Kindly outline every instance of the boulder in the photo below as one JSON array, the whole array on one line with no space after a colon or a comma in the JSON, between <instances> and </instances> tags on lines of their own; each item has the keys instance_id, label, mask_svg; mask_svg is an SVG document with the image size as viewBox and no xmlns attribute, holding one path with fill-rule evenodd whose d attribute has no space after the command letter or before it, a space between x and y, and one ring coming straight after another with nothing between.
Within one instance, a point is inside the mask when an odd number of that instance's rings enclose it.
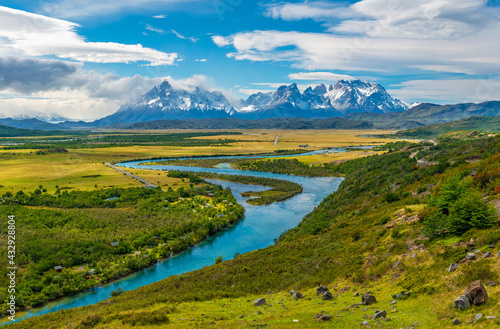
<instances>
[{"instance_id":1,"label":"boulder","mask_svg":"<svg viewBox=\"0 0 500 329\"><path fill-rule=\"evenodd\" d=\"M326 287L324 286L319 286L317 289L317 296L322 295L323 295L324 291L325 292L330 290Z\"/></svg>"},{"instance_id":2,"label":"boulder","mask_svg":"<svg viewBox=\"0 0 500 329\"><path fill-rule=\"evenodd\" d=\"M472 304L476 305L480 305L486 303L488 300L488 296L485 288L479 280L471 283L465 291L464 294L469 300Z\"/></svg>"},{"instance_id":3,"label":"boulder","mask_svg":"<svg viewBox=\"0 0 500 329\"><path fill-rule=\"evenodd\" d=\"M322 296L322 299L325 300L330 300L334 297L333 296L330 291L329 292L328 290L324 292Z\"/></svg>"},{"instance_id":4,"label":"boulder","mask_svg":"<svg viewBox=\"0 0 500 329\"><path fill-rule=\"evenodd\" d=\"M459 264L453 263L451 264L450 265L447 271L450 272L454 272L459 266Z\"/></svg>"},{"instance_id":5,"label":"boulder","mask_svg":"<svg viewBox=\"0 0 500 329\"><path fill-rule=\"evenodd\" d=\"M315 319L319 321L329 321L331 320L331 316L329 315L324 315L321 313L317 313L314 318Z\"/></svg>"},{"instance_id":6,"label":"boulder","mask_svg":"<svg viewBox=\"0 0 500 329\"><path fill-rule=\"evenodd\" d=\"M375 296L366 294L363 294L362 297L362 304L365 305L370 305L377 302Z\"/></svg>"},{"instance_id":7,"label":"boulder","mask_svg":"<svg viewBox=\"0 0 500 329\"><path fill-rule=\"evenodd\" d=\"M386 311L384 310L382 311L376 311L374 315L372 317L373 321L374 320L384 317L384 319L387 315Z\"/></svg>"},{"instance_id":8,"label":"boulder","mask_svg":"<svg viewBox=\"0 0 500 329\"><path fill-rule=\"evenodd\" d=\"M294 294L293 292L292 297L295 299L300 299L304 297L303 294L299 293L301 292L295 292L294 290Z\"/></svg>"},{"instance_id":9,"label":"boulder","mask_svg":"<svg viewBox=\"0 0 500 329\"><path fill-rule=\"evenodd\" d=\"M461 324L461 321L457 318L455 318L452 322L453 325L457 325Z\"/></svg>"},{"instance_id":10,"label":"boulder","mask_svg":"<svg viewBox=\"0 0 500 329\"><path fill-rule=\"evenodd\" d=\"M476 258L476 257L475 253L467 253L465 258L467 259L465 260L475 260Z\"/></svg>"},{"instance_id":11,"label":"boulder","mask_svg":"<svg viewBox=\"0 0 500 329\"><path fill-rule=\"evenodd\" d=\"M455 300L453 307L461 310L465 310L469 308L470 306L470 302L468 298L466 296L462 295Z\"/></svg>"},{"instance_id":12,"label":"boulder","mask_svg":"<svg viewBox=\"0 0 500 329\"><path fill-rule=\"evenodd\" d=\"M266 304L266 299L264 298L259 298L254 301L254 306L261 306Z\"/></svg>"},{"instance_id":13,"label":"boulder","mask_svg":"<svg viewBox=\"0 0 500 329\"><path fill-rule=\"evenodd\" d=\"M296 291L295 290L291 290L290 292L290 296L291 294L293 296Z\"/></svg>"}]
</instances>

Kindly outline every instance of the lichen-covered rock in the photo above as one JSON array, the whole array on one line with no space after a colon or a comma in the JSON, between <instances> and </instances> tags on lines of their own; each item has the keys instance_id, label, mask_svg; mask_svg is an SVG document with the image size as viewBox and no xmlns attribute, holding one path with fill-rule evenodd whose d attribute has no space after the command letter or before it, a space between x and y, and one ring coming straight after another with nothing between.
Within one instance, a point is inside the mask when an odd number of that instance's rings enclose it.
<instances>
[{"instance_id":1,"label":"lichen-covered rock","mask_svg":"<svg viewBox=\"0 0 500 329\"><path fill-rule=\"evenodd\" d=\"M462 295L455 300L453 307L461 310L465 310L469 308L470 308L470 302L468 298L466 296Z\"/></svg>"},{"instance_id":2,"label":"lichen-covered rock","mask_svg":"<svg viewBox=\"0 0 500 329\"><path fill-rule=\"evenodd\" d=\"M362 304L365 305L370 305L377 302L375 296L366 294L363 294L362 297Z\"/></svg>"},{"instance_id":3,"label":"lichen-covered rock","mask_svg":"<svg viewBox=\"0 0 500 329\"><path fill-rule=\"evenodd\" d=\"M469 300L472 304L476 305L480 305L486 303L488 300L488 296L485 288L479 280L471 283L465 291L464 294Z\"/></svg>"}]
</instances>

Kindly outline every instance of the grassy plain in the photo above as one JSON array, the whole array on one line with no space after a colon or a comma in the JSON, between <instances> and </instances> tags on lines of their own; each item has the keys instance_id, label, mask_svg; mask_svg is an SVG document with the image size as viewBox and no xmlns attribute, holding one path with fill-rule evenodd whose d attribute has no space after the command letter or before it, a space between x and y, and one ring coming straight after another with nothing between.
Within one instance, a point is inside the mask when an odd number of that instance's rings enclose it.
<instances>
[{"instance_id":1,"label":"grassy plain","mask_svg":"<svg viewBox=\"0 0 500 329\"><path fill-rule=\"evenodd\" d=\"M68 149L68 153L58 153L36 154L36 150L0 150L0 193L11 192L16 192L20 190L32 191L41 185L50 192L55 191L57 186L69 189L77 189L88 190L96 187L125 187L140 186L140 183L123 175L106 166L105 162L116 162L144 158L192 156L198 155L263 153L286 149L298 149L299 145L308 144L310 150L328 147L337 147L367 145L386 143L392 140L369 137L359 137L359 135L384 134L390 132L382 131L330 130L326 131L310 130L266 130L260 131L250 130L242 131L244 135L226 135L202 137L208 139L226 138L239 140L229 146L180 147L168 146L139 146L96 148L84 148ZM303 158L306 163L321 163L333 161L339 161L369 154L368 151L326 155ZM140 177L151 180L155 184L159 181L161 185L180 184L178 180L169 178L154 171L138 171ZM274 146L275 136L279 135L278 144ZM172 133L168 131L155 131L155 133ZM148 130L133 133L147 134Z\"/></svg>"}]
</instances>

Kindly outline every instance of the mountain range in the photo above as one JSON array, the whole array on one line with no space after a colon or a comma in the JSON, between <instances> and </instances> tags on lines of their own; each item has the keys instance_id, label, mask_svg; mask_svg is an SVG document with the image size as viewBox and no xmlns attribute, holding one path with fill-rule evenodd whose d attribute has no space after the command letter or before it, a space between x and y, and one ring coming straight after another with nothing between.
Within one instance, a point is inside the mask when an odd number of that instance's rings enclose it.
<instances>
[{"instance_id":1,"label":"mountain range","mask_svg":"<svg viewBox=\"0 0 500 329\"><path fill-rule=\"evenodd\" d=\"M400 112L410 108L407 104L390 96L382 86L376 83L358 80L350 81L341 80L334 85L319 85L314 88L309 87L302 94L296 83L286 86L282 86L273 92L264 93L260 92L249 96L247 100L242 100L234 105L220 92L207 90L196 86L191 90L175 88L166 80L136 100L123 105L117 112L96 122L99 126L120 123L131 123L167 119L196 119L219 118L264 119L281 117L326 118L344 116L351 113L379 113Z\"/></svg>"},{"instance_id":2,"label":"mountain range","mask_svg":"<svg viewBox=\"0 0 500 329\"><path fill-rule=\"evenodd\" d=\"M210 126L217 126L217 119L231 119L260 120L278 118L324 119L338 117L354 121L352 126L360 126L391 129L409 129L431 124L437 124L461 119L473 116L493 116L500 115L500 102L494 101L477 104L472 103L451 105L440 105L425 103L411 105L390 96L382 86L376 83L358 80L349 81L341 80L333 85L322 84L308 88L301 92L296 84L284 85L274 91L265 93L259 92L251 95L245 100L231 101L221 92L208 90L200 86L185 88L175 87L166 80L138 98L122 106L113 114L90 123L81 121L77 122L67 121L55 124L32 118L19 120L9 119L0 119L0 124L20 128L49 130L94 128L108 126L126 128L138 123L159 121L146 125L151 128L172 125L177 123L181 126L193 126L192 119L211 119ZM307 126L312 123L301 124L294 120L293 126L299 125ZM330 126L331 123L323 124L315 123L314 126ZM249 126L258 126L257 122L252 122ZM241 125L236 120L230 125ZM205 124L197 122L194 126L202 126ZM182 123L173 120L188 120ZM349 126L346 120L341 124ZM282 123L272 122L280 127ZM225 125L229 122L219 122ZM292 124L286 121L285 125Z\"/></svg>"}]
</instances>

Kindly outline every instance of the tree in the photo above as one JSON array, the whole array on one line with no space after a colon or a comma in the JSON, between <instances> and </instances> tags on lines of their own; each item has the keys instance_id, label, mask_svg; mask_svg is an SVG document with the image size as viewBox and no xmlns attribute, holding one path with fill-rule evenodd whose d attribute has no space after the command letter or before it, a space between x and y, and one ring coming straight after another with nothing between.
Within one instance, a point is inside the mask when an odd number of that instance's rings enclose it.
<instances>
[{"instance_id":1,"label":"tree","mask_svg":"<svg viewBox=\"0 0 500 329\"><path fill-rule=\"evenodd\" d=\"M472 190L467 193L462 195L456 202L451 205L449 217L450 227L450 232L457 234L461 234L472 228L480 228L482 229L491 227L496 216L493 207L489 206L483 201L480 193Z\"/></svg>"}]
</instances>

